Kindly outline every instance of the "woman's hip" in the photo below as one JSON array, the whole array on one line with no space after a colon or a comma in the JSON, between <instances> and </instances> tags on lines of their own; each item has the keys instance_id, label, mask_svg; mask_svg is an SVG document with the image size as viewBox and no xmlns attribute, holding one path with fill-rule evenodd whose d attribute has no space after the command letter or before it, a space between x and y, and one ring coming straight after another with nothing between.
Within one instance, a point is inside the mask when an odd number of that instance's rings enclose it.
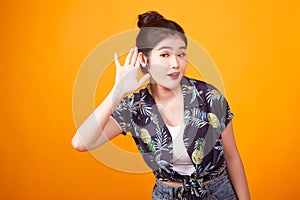
<instances>
[{"instance_id":1,"label":"woman's hip","mask_svg":"<svg viewBox=\"0 0 300 200\"><path fill-rule=\"evenodd\" d=\"M190 185L182 185L178 187L171 186L164 184L161 180L156 179L156 183L153 189L152 196L152 200L176 200L183 199L184 196L187 199L197 199L202 200L200 199L207 200L205 199L214 200L212 199L232 200L237 199L236 195L230 180L225 169L224 172L218 176L207 183L200 184L199 187L190 187Z\"/></svg>"}]
</instances>

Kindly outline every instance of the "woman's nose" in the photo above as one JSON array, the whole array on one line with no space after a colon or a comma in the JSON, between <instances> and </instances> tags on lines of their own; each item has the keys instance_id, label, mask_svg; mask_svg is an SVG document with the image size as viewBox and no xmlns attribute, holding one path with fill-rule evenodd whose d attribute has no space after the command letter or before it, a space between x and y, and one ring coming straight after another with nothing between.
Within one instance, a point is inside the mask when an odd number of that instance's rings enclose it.
<instances>
[{"instance_id":1,"label":"woman's nose","mask_svg":"<svg viewBox=\"0 0 300 200\"><path fill-rule=\"evenodd\" d=\"M179 64L177 55L175 54L173 54L171 60L170 67L175 69L179 68Z\"/></svg>"}]
</instances>

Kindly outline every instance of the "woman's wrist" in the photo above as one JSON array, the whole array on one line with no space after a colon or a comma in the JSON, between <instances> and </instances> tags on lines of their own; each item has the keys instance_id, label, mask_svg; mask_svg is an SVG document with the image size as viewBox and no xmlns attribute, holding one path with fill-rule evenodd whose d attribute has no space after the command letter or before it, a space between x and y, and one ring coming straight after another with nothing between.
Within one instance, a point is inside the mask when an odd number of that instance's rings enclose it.
<instances>
[{"instance_id":1,"label":"woman's wrist","mask_svg":"<svg viewBox=\"0 0 300 200\"><path fill-rule=\"evenodd\" d=\"M112 89L110 95L111 95L111 99L114 106L115 105L120 104L118 103L122 101L121 100L127 95L123 90L122 92L122 88L119 88L121 87L115 85Z\"/></svg>"}]
</instances>

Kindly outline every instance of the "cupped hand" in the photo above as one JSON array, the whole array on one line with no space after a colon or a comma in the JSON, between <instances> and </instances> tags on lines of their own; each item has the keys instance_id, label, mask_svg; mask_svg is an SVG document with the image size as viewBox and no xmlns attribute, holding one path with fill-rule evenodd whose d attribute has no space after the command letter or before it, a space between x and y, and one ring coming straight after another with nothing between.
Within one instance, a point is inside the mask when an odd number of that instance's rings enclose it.
<instances>
[{"instance_id":1,"label":"cupped hand","mask_svg":"<svg viewBox=\"0 0 300 200\"><path fill-rule=\"evenodd\" d=\"M138 51L136 47L130 50L126 58L124 65L122 67L120 64L117 53L114 54L114 58L116 67L115 86L122 94L126 95L133 92L139 88L150 78L150 74L145 74L139 81L138 78L138 71L141 61L141 53L138 53Z\"/></svg>"}]
</instances>

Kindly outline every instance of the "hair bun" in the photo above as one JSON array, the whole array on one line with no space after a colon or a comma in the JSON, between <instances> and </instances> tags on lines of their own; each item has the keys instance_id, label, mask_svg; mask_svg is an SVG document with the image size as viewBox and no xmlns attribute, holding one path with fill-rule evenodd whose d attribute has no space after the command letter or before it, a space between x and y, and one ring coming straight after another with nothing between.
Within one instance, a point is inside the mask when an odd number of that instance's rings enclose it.
<instances>
[{"instance_id":1,"label":"hair bun","mask_svg":"<svg viewBox=\"0 0 300 200\"><path fill-rule=\"evenodd\" d=\"M155 11L148 11L148 12L141 14L138 16L138 22L137 24L139 28L145 27L148 24L158 20L165 19L162 15Z\"/></svg>"}]
</instances>

